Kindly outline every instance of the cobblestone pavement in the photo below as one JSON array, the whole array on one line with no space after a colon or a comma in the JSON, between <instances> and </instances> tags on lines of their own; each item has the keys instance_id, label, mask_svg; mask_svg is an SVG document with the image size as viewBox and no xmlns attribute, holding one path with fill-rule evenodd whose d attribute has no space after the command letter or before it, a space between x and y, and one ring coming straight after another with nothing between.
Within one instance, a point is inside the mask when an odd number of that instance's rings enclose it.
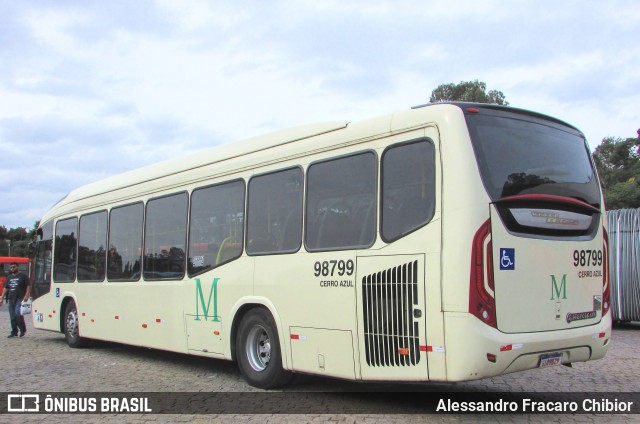
<instances>
[{"instance_id":1,"label":"cobblestone pavement","mask_svg":"<svg viewBox=\"0 0 640 424\"><path fill-rule=\"evenodd\" d=\"M244 392L260 391L249 386L242 380L235 363L111 343L96 342L86 349L69 349L62 334L35 330L28 318L26 338L5 339L10 329L7 309L4 305L0 310L0 354L2 358L0 366L0 392L26 393L35 392ZM366 400L368 393L376 394L393 391L468 391L484 393L499 392L640 392L640 322L615 326L609 353L603 360L574 364L574 368L554 367L464 383L415 385L365 384L301 375L295 377L287 392L360 392L356 400ZM156 414L134 415L6 415L0 415L0 422L81 422L134 423L193 422L285 423L294 422L365 423L386 422L408 424L422 422L456 423L461 422L595 422L605 420L609 422L640 422L640 415L623 414L613 415L492 415L348 414L200 415L164 415Z\"/></svg>"}]
</instances>

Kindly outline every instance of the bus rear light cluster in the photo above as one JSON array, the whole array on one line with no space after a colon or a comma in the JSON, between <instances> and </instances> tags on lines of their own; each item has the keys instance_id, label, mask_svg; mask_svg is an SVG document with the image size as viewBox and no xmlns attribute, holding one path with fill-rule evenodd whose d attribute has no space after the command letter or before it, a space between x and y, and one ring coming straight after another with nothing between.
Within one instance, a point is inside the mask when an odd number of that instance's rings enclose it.
<instances>
[{"instance_id":1,"label":"bus rear light cluster","mask_svg":"<svg viewBox=\"0 0 640 424\"><path fill-rule=\"evenodd\" d=\"M495 328L497 327L497 322L495 308L493 269L491 234L491 223L489 218L480 227L475 234L472 247L470 281L469 304L469 312L477 317L486 324Z\"/></svg>"}]
</instances>

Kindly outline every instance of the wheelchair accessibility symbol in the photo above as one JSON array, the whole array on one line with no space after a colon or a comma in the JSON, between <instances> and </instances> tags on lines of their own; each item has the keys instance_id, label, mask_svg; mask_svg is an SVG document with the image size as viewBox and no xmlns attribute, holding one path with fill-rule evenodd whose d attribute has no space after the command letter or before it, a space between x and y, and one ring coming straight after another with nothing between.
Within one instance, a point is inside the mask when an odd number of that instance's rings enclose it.
<instances>
[{"instance_id":1,"label":"wheelchair accessibility symbol","mask_svg":"<svg viewBox=\"0 0 640 424\"><path fill-rule=\"evenodd\" d=\"M500 270L515 270L515 249L511 248L500 248Z\"/></svg>"}]
</instances>

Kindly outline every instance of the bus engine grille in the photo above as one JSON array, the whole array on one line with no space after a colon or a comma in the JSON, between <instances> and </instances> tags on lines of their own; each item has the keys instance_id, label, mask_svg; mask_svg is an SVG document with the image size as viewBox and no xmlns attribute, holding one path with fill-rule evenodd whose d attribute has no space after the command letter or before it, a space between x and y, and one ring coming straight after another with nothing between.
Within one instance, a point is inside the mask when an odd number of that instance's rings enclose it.
<instances>
[{"instance_id":1,"label":"bus engine grille","mask_svg":"<svg viewBox=\"0 0 640 424\"><path fill-rule=\"evenodd\" d=\"M363 316L366 361L369 366L414 366L420 361L418 323L414 321L413 312L418 300L418 262L415 261L366 276L362 278Z\"/></svg>"}]
</instances>

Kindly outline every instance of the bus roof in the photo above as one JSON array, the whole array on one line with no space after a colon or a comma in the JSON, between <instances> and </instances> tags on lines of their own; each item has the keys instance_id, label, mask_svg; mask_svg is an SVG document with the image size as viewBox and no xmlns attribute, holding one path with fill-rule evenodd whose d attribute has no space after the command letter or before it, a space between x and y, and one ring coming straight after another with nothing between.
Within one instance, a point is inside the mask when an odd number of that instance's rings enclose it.
<instances>
[{"instance_id":1,"label":"bus roof","mask_svg":"<svg viewBox=\"0 0 640 424\"><path fill-rule=\"evenodd\" d=\"M451 113L459 113L468 107L501 109L534 116L571 126L555 118L518 108L486 104L455 102L444 102L422 105L357 122L341 121L334 121L304 125L278 131L239 141L215 146L186 156L178 157L107 178L75 189L51 207L42 218L41 225L59 215L61 211L82 210L90 199L136 186L145 185L153 181L189 171L196 171L212 165L239 159L257 152L264 151L336 131L349 130L353 138L366 138L373 135L398 131L405 131L436 120L438 116L443 117ZM119 201L126 201L127 197L117 196ZM314 149L324 147L319 143ZM104 204L103 200L92 205Z\"/></svg>"},{"instance_id":2,"label":"bus roof","mask_svg":"<svg viewBox=\"0 0 640 424\"><path fill-rule=\"evenodd\" d=\"M459 102L439 102L435 103L430 103L414 106L410 109L418 109L426 107L431 107L438 105L448 104L457 106L462 109L473 108L482 108L510 112L516 112L520 114L540 118L560 124L571 128L579 132L581 132L578 128L566 122L552 116L524 109L516 108L509 106L495 104L483 103Z\"/></svg>"},{"instance_id":3,"label":"bus roof","mask_svg":"<svg viewBox=\"0 0 640 424\"><path fill-rule=\"evenodd\" d=\"M207 166L243 156L262 150L294 142L303 139L319 135L347 127L348 122L334 121L299 126L235 142L224 144L183 156L139 168L98 181L78 188L72 191L51 207L44 216L48 217L50 212L58 206L71 203L98 195L148 182L156 179Z\"/></svg>"}]
</instances>

